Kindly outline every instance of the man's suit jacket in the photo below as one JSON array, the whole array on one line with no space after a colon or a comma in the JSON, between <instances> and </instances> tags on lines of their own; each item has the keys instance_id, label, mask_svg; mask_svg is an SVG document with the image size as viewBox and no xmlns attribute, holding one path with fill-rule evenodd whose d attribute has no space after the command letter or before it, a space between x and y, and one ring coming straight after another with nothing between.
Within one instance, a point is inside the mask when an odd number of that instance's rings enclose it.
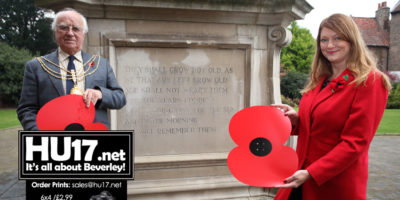
<instances>
[{"instance_id":1,"label":"man's suit jacket","mask_svg":"<svg viewBox=\"0 0 400 200\"><path fill-rule=\"evenodd\" d=\"M327 200L351 200L366 199L366 193L368 173L368 149L382 117L387 101L388 91L384 88L381 75L377 73L371 72L365 84L361 83L357 88L354 84L344 85L339 85L340 89L332 90L332 84L330 84L320 91L323 79L317 87L303 95L302 99L299 106L299 122L293 133L298 133L298 138L297 151L299 159L299 169L307 169L312 178L308 180L302 185L303 199L312 200L318 200L322 199ZM288 199L291 189L281 189L278 193L275 199ZM349 83L353 77L350 75ZM340 77L345 74L347 70Z\"/></svg>"},{"instance_id":2,"label":"man's suit jacket","mask_svg":"<svg viewBox=\"0 0 400 200\"><path fill-rule=\"evenodd\" d=\"M45 104L55 98L65 95L62 82L64 80L54 77L44 70L36 58L28 61L25 67L23 83L20 100L17 109L18 117L25 131L26 130L38 130L36 123L36 116L40 108ZM107 60L103 58L97 57L94 62L96 66L99 58L100 59L97 71L85 78L85 89L89 88L102 90L102 99L95 104L96 113L94 122L101 122L110 128L107 113L107 109L118 109L123 107L126 103L126 99L123 91L116 79L113 71ZM44 56L44 57L56 64L59 64L58 57L58 50ZM81 51L82 55L83 63L86 63L93 55ZM60 69L42 59L48 67L55 71L60 72ZM89 67L88 74L97 67L95 66L84 66L84 68ZM90 65L91 63L86 64Z\"/></svg>"}]
</instances>

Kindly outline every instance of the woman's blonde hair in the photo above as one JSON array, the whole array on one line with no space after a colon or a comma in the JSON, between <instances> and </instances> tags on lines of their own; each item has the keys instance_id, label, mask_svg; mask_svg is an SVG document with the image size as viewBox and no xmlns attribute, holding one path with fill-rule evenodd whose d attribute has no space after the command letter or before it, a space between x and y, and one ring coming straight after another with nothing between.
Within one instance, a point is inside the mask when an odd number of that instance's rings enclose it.
<instances>
[{"instance_id":1,"label":"woman's blonde hair","mask_svg":"<svg viewBox=\"0 0 400 200\"><path fill-rule=\"evenodd\" d=\"M321 78L325 76L330 77L333 73L331 64L323 55L321 51L320 40L322 28L327 28L337 33L339 37L348 42L349 42L351 47L347 61L347 67L352 73L355 78L353 82L358 86L367 80L368 75L372 70L382 75L383 79L383 84L387 91L391 89L390 81L386 75L377 69L375 61L370 54L362 38L357 26L351 17L341 14L334 14L323 20L320 25L316 41L317 47L312 64L312 68L309 82L301 92L305 93L311 90L317 86Z\"/></svg>"}]
</instances>

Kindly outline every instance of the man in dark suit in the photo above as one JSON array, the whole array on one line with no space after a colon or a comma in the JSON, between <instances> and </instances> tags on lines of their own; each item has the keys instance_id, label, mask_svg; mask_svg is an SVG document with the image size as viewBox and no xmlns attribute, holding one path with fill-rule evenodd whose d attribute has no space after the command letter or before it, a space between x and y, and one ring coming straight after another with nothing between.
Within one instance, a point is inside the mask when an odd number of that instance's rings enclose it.
<instances>
[{"instance_id":1,"label":"man in dark suit","mask_svg":"<svg viewBox=\"0 0 400 200\"><path fill-rule=\"evenodd\" d=\"M83 41L88 30L86 19L74 9L64 9L56 14L52 26L58 46L57 50L47 55L33 59L26 64L20 101L17 110L18 117L25 131L26 130L38 130L36 122L36 116L40 108L45 104L55 98L72 93L77 94L81 93L83 100L88 108L91 102L95 105L96 111L95 122L100 122L110 128L107 113L107 109L121 109L126 103L126 99L123 91L116 79L113 71L109 63L106 59L86 53L81 50Z\"/></svg>"}]
</instances>

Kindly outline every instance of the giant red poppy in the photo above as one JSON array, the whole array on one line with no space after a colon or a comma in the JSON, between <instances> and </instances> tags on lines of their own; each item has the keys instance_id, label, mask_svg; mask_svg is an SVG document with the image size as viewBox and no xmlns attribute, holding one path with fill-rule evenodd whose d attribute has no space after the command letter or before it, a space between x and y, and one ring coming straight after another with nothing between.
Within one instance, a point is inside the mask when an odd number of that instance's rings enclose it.
<instances>
[{"instance_id":1,"label":"giant red poppy","mask_svg":"<svg viewBox=\"0 0 400 200\"><path fill-rule=\"evenodd\" d=\"M88 109L85 104L81 95L66 95L54 99L45 104L39 111L37 115L37 125L40 130L109 130L104 124L100 123L93 123L95 116L95 109L93 103L91 103Z\"/></svg>"},{"instance_id":2,"label":"giant red poppy","mask_svg":"<svg viewBox=\"0 0 400 200\"><path fill-rule=\"evenodd\" d=\"M271 106L252 106L244 109L236 113L232 118L229 125L230 136L237 146L229 153L227 161L229 169L235 178L244 183L249 185L261 187L272 187L283 184L285 179L290 176L296 171L298 163L298 158L296 152L290 147L284 145L285 141L289 138L291 130L291 124L289 119L285 116L283 112Z\"/></svg>"}]
</instances>

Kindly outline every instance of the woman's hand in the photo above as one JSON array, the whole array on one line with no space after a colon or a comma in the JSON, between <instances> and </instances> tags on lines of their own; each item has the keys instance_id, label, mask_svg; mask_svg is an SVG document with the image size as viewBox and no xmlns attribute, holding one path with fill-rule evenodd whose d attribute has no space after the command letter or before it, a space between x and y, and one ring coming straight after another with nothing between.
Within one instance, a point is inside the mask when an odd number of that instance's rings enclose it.
<instances>
[{"instance_id":1,"label":"woman's hand","mask_svg":"<svg viewBox=\"0 0 400 200\"><path fill-rule=\"evenodd\" d=\"M298 114L291 106L284 104L272 104L270 105L281 110L284 112L285 116L288 116L290 120L293 127L297 125L298 119Z\"/></svg>"},{"instance_id":2,"label":"woman's hand","mask_svg":"<svg viewBox=\"0 0 400 200\"><path fill-rule=\"evenodd\" d=\"M275 186L278 188L297 188L303 184L306 181L311 178L311 176L307 170L298 170L291 176L285 179L284 182L286 184Z\"/></svg>"}]
</instances>

